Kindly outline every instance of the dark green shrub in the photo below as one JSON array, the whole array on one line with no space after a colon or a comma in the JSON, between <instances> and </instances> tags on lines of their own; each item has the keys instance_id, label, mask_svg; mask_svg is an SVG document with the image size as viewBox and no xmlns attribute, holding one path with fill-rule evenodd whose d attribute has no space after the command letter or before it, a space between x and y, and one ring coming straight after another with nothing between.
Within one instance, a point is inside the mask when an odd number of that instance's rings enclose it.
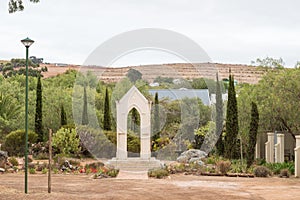
<instances>
[{"instance_id":1,"label":"dark green shrub","mask_svg":"<svg viewBox=\"0 0 300 200\"><path fill-rule=\"evenodd\" d=\"M7 151L10 156L14 155L15 156L24 156L25 142L25 130L16 130L6 135L3 147L3 149ZM30 147L32 143L34 143L37 141L38 135L35 133L31 131L28 131L28 146Z\"/></svg>"},{"instance_id":2,"label":"dark green shrub","mask_svg":"<svg viewBox=\"0 0 300 200\"><path fill-rule=\"evenodd\" d=\"M160 179L165 177L169 175L169 172L165 169L151 169L153 170L149 170L148 175L150 177L152 177Z\"/></svg>"},{"instance_id":3,"label":"dark green shrub","mask_svg":"<svg viewBox=\"0 0 300 200\"><path fill-rule=\"evenodd\" d=\"M269 169L267 167L263 166L257 166L254 170L254 175L257 177L269 177L267 176L271 175L271 173Z\"/></svg>"},{"instance_id":4,"label":"dark green shrub","mask_svg":"<svg viewBox=\"0 0 300 200\"><path fill-rule=\"evenodd\" d=\"M273 173L277 175L281 173L279 172L284 169L288 169L290 174L294 174L295 169L294 167L294 163L292 162L286 162L282 163L266 163L263 165L270 169Z\"/></svg>"},{"instance_id":5,"label":"dark green shrub","mask_svg":"<svg viewBox=\"0 0 300 200\"><path fill-rule=\"evenodd\" d=\"M18 166L19 164L19 163L15 157L12 157L7 160L14 166Z\"/></svg>"}]
</instances>

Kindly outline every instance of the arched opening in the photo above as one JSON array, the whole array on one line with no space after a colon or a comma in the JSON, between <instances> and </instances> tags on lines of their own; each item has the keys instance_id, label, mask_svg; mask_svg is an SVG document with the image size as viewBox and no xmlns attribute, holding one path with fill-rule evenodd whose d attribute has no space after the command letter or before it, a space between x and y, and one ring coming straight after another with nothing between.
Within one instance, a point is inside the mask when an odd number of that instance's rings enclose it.
<instances>
[{"instance_id":1,"label":"arched opening","mask_svg":"<svg viewBox=\"0 0 300 200\"><path fill-rule=\"evenodd\" d=\"M141 143L140 132L141 134L141 119L140 114L136 108L134 107L133 107L128 114L127 119L127 147L128 157L140 157Z\"/></svg>"}]
</instances>

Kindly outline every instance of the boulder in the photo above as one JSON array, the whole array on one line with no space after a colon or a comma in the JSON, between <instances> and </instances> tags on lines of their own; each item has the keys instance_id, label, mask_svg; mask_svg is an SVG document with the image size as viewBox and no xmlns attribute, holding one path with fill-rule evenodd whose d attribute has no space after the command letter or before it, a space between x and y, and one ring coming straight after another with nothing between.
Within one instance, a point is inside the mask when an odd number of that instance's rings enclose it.
<instances>
[{"instance_id":1,"label":"boulder","mask_svg":"<svg viewBox=\"0 0 300 200\"><path fill-rule=\"evenodd\" d=\"M0 168L5 168L5 166L7 162L8 156L7 152L3 151L0 151Z\"/></svg>"},{"instance_id":2,"label":"boulder","mask_svg":"<svg viewBox=\"0 0 300 200\"><path fill-rule=\"evenodd\" d=\"M197 162L198 164L200 160L202 163L201 159L205 158L206 156L207 158L207 153L203 151L196 149L191 149L189 150L188 150L182 153L181 154L177 159L178 162L183 163L192 163Z\"/></svg>"}]
</instances>

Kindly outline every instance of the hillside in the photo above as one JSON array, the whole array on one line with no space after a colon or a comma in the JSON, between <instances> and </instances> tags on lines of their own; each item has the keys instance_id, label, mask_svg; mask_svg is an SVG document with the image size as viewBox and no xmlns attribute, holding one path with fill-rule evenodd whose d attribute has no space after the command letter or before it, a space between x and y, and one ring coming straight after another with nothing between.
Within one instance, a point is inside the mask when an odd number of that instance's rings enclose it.
<instances>
[{"instance_id":1,"label":"hillside","mask_svg":"<svg viewBox=\"0 0 300 200\"><path fill-rule=\"evenodd\" d=\"M266 70L254 66L234 64L205 63L187 64L189 63L177 63L175 64L146 65L138 66L134 66L119 68L113 68L90 66L86 67L80 66L66 66L62 67L51 65L44 65L48 67L48 72L44 72L43 74L45 78L54 76L58 74L64 73L67 69L73 69L83 71L91 71L96 74L98 78L106 82L116 82L120 80L126 76L127 71L131 68L135 69L139 71L143 74L143 78L149 82L153 82L154 79L159 76L163 77L182 78L190 79L202 77L209 78L215 78L217 71L221 78L228 78L230 68L235 79L240 83L249 83L254 84L258 82L262 76L262 75L266 73Z\"/></svg>"}]
</instances>

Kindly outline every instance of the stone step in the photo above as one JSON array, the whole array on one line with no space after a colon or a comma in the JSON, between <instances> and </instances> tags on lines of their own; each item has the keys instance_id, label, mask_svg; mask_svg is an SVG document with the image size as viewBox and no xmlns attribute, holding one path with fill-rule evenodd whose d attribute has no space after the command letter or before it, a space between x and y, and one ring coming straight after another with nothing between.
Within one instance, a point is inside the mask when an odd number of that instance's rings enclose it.
<instances>
[{"instance_id":1,"label":"stone step","mask_svg":"<svg viewBox=\"0 0 300 200\"><path fill-rule=\"evenodd\" d=\"M143 160L139 158L129 158L126 160L118 160L114 158L114 159L108 161L107 164L112 165L116 168L125 171L148 171L149 169L160 168L164 165L159 161L154 158L152 158L148 160Z\"/></svg>"}]
</instances>

